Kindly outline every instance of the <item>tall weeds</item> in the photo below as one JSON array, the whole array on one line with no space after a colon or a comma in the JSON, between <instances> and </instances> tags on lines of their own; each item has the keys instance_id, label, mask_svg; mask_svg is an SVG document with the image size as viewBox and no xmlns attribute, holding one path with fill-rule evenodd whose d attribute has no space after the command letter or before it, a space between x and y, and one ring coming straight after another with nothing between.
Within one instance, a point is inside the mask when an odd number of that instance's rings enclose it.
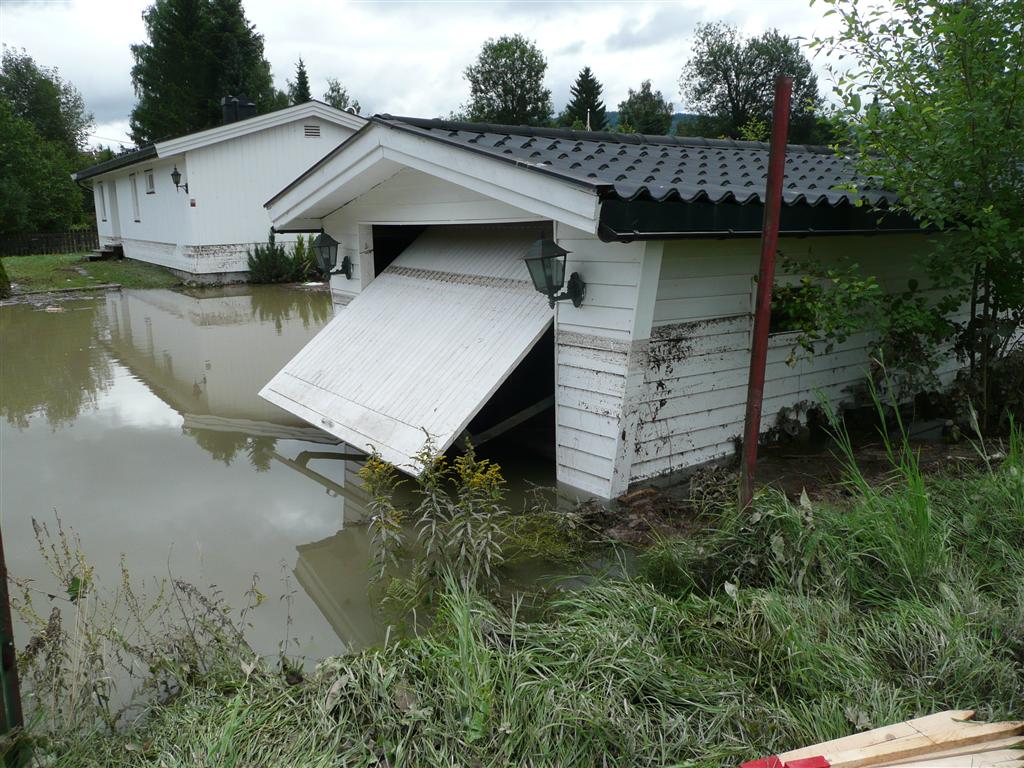
<instances>
[{"instance_id":1,"label":"tall weeds","mask_svg":"<svg viewBox=\"0 0 1024 768\"><path fill-rule=\"evenodd\" d=\"M848 497L834 503L763 493L752 514L721 509L715 526L684 540L664 542L642 556L634 577L598 580L551 600L533 620L524 620L516 602L501 609L481 593L487 569L469 564L478 580L443 575L460 555L460 534L446 532L461 494L428 478L417 499L438 515L418 545L403 524L403 546L431 547L438 560L437 613L429 631L357 655L328 659L303 683L291 686L273 666L222 660L208 676L184 677L174 701L154 707L122 732L54 743L45 758L54 765L340 765L723 766L946 708L975 708L983 718L1024 718L1024 434L1015 426L1009 443L976 467L948 476L924 476L898 433L892 439L893 474L878 488L851 474ZM494 503L492 481L480 479L484 493L473 509ZM476 461L471 477L489 474ZM374 514L394 514L385 503Z\"/></svg>"}]
</instances>

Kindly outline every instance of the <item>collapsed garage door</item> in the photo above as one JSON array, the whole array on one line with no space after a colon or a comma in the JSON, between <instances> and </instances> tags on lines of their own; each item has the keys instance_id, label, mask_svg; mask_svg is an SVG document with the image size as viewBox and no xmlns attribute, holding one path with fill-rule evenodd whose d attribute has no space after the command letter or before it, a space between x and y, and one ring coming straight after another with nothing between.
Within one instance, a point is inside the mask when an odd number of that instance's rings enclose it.
<instances>
[{"instance_id":1,"label":"collapsed garage door","mask_svg":"<svg viewBox=\"0 0 1024 768\"><path fill-rule=\"evenodd\" d=\"M385 460L413 471L412 456L421 450L428 433L440 451L449 447L550 326L553 315L545 297L533 288L523 258L538 229L504 228L433 227L424 232L265 386L260 396L360 449L375 448Z\"/></svg>"}]
</instances>

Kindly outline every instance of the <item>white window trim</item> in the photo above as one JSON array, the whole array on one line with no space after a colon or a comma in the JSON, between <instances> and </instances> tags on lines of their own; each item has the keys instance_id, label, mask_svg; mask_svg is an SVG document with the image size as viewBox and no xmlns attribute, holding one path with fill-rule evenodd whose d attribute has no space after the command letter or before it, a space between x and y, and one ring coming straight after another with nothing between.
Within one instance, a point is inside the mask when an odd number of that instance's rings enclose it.
<instances>
[{"instance_id":1,"label":"white window trim","mask_svg":"<svg viewBox=\"0 0 1024 768\"><path fill-rule=\"evenodd\" d=\"M107 220L107 206L105 185L104 182L97 182L100 203L101 221L106 222Z\"/></svg>"},{"instance_id":2,"label":"white window trim","mask_svg":"<svg viewBox=\"0 0 1024 768\"><path fill-rule=\"evenodd\" d=\"M155 194L155 179L153 170L149 169L144 171L146 194Z\"/></svg>"},{"instance_id":3,"label":"white window trim","mask_svg":"<svg viewBox=\"0 0 1024 768\"><path fill-rule=\"evenodd\" d=\"M138 223L141 222L141 215L138 192L137 173L128 174L132 194L133 214L133 220Z\"/></svg>"}]
</instances>

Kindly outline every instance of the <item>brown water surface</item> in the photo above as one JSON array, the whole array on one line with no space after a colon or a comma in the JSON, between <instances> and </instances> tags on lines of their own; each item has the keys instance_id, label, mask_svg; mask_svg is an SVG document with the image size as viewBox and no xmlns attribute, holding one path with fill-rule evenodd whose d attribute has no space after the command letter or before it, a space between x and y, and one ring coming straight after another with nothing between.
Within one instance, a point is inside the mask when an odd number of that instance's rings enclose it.
<instances>
[{"instance_id":1,"label":"brown water surface","mask_svg":"<svg viewBox=\"0 0 1024 768\"><path fill-rule=\"evenodd\" d=\"M0 512L9 570L16 577L33 579L41 594L58 591L36 550L31 518L53 522L55 509L66 527L76 529L102 583L116 583L121 554L135 578L180 578L207 589L215 586L230 604L240 605L255 573L268 600L248 617L253 624L249 637L256 651L272 655L287 634L301 642L288 650L311 660L377 643L383 632L367 593L369 548L364 520L366 499L356 474L361 465L354 450L259 398L256 392L332 317L329 295L286 287L245 287L188 294L164 290L128 291L63 303L57 312L27 305L0 307ZM553 485L555 469L550 459L497 442L490 450L504 464L514 495L530 483Z\"/></svg>"}]
</instances>

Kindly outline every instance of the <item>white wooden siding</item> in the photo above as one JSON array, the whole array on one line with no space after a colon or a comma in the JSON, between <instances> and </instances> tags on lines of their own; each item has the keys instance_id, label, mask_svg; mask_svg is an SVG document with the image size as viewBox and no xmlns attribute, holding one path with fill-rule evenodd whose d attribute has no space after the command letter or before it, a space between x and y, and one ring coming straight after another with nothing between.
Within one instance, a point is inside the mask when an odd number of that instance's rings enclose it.
<instances>
[{"instance_id":1,"label":"white wooden siding","mask_svg":"<svg viewBox=\"0 0 1024 768\"><path fill-rule=\"evenodd\" d=\"M627 394L627 410L637 413L629 475L633 482L731 454L743 429L752 326L752 300L759 255L757 239L715 241L683 241L665 244L650 341L635 359L637 386ZM868 364L869 334L859 334L812 360L799 356L794 366L786 364L795 339L791 333L770 338L761 431L773 426L781 408L817 402L818 392L837 402L849 402L863 385ZM879 236L782 240L783 255L835 260L848 256L878 276L888 290L904 289L917 270L914 255L929 246L925 236ZM939 373L947 377L956 369L955 360L950 359Z\"/></svg>"},{"instance_id":2,"label":"white wooden siding","mask_svg":"<svg viewBox=\"0 0 1024 768\"><path fill-rule=\"evenodd\" d=\"M96 223L102 243L122 243L126 256L198 275L213 274L239 275L247 270L246 251L255 245L266 241L271 222L264 206L265 201L355 131L319 117L307 117L173 156L156 158L96 178L94 190L102 183L107 194L108 220ZM171 180L171 171L176 166L190 190L176 190ZM304 134L304 125L320 125L320 138L307 138ZM152 170L154 194L146 194L145 173ZM110 188L116 188L117 220L109 209L115 200ZM277 238L289 244L295 237L287 235ZM134 199L138 199L138 216L134 209ZM138 193L133 195L132 178Z\"/></svg>"},{"instance_id":3,"label":"white wooden siding","mask_svg":"<svg viewBox=\"0 0 1024 768\"><path fill-rule=\"evenodd\" d=\"M631 351L635 335L650 329L649 316L644 322L642 307L645 286L652 296L655 282L644 268L648 247L643 243L626 244L604 243L588 233L561 225L556 228L556 240L571 253L567 258L566 276L577 270L586 283L586 299L578 309L569 302L559 302L556 311L556 437L557 475L561 483L607 498L625 489L628 479L621 474L623 435L629 428L625 407Z\"/></svg>"}]
</instances>

